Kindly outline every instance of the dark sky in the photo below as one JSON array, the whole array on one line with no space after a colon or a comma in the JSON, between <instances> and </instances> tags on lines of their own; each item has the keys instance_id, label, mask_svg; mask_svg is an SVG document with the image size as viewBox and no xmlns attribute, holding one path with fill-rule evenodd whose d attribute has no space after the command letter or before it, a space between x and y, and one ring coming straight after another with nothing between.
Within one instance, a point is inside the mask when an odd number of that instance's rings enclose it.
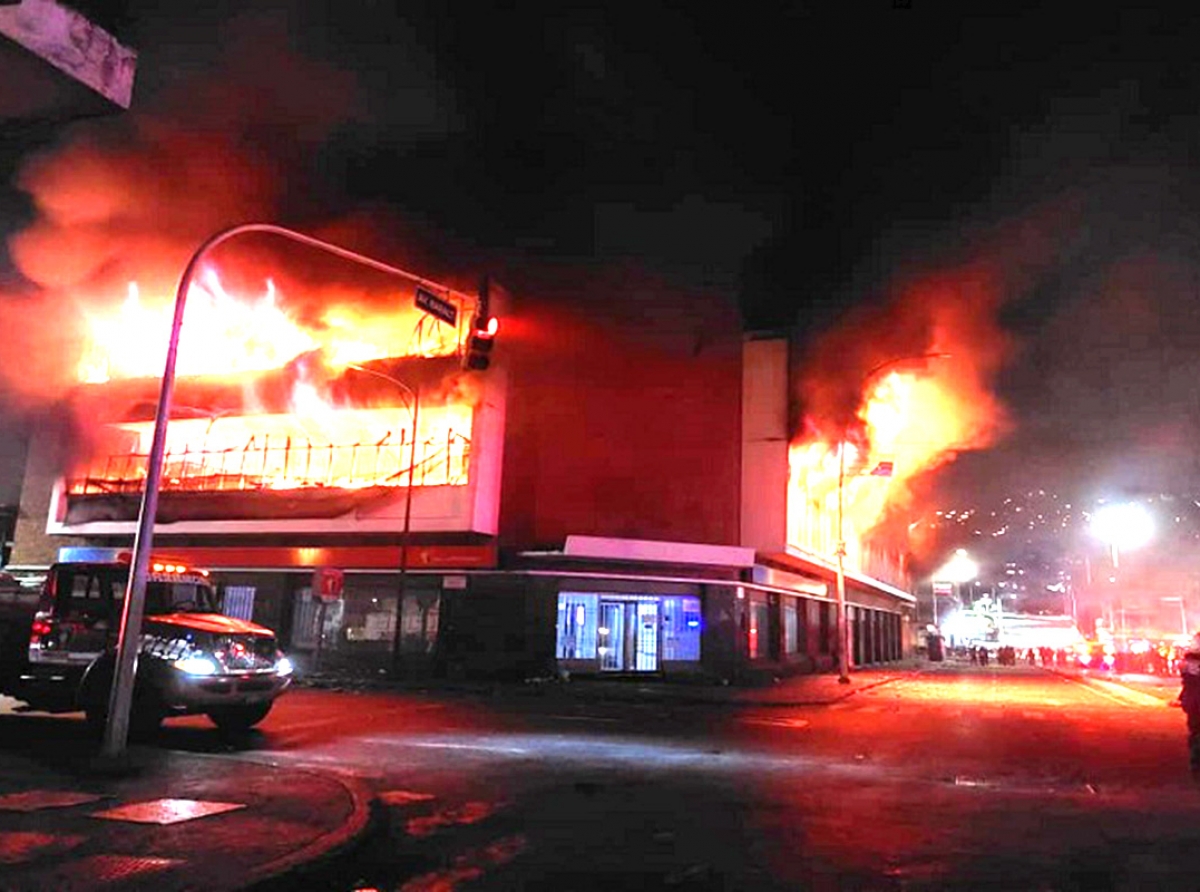
<instances>
[{"instance_id":1,"label":"dark sky","mask_svg":"<svg viewBox=\"0 0 1200 892\"><path fill-rule=\"evenodd\" d=\"M636 256L650 266L694 271L698 279L730 282L751 326L797 325L805 343L844 318L847 308L886 299L893 284L985 257L1005 271L998 326L1015 344L995 383L1015 422L1009 438L989 453L960 459L943 478L950 493L1038 476L1037 485L1134 491L1191 486L1200 458L1192 445L1200 435L1200 334L1196 154L1200 132L1199 28L1165 13L1052 4L1001 3L965 13L963 4L930 0L753 4L485 4L460 2L208 3L191 10L145 0L90 5L141 52L137 104L158 114L187 115L195 82L241 80L245 147L291 178L281 213L295 223L368 204L388 206L465 247L535 256ZM257 51L270 34L329 69L327 94ZM20 203L3 203L5 232L21 225ZM323 122L302 140L291 137L311 121Z\"/></svg>"}]
</instances>

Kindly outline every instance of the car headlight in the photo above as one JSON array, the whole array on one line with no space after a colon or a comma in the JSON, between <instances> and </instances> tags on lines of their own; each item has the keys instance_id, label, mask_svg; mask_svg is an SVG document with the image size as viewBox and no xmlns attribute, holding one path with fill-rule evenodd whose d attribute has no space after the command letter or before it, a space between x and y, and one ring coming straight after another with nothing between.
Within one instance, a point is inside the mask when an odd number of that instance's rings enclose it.
<instances>
[{"instance_id":1,"label":"car headlight","mask_svg":"<svg viewBox=\"0 0 1200 892\"><path fill-rule=\"evenodd\" d=\"M294 670L294 666L288 657L280 655L276 663L275 668L278 675L283 676L287 676L292 674Z\"/></svg>"},{"instance_id":2,"label":"car headlight","mask_svg":"<svg viewBox=\"0 0 1200 892\"><path fill-rule=\"evenodd\" d=\"M210 676L218 673L220 668L215 660L208 656L193 654L176 660L173 664L175 668L189 675L196 676Z\"/></svg>"}]
</instances>

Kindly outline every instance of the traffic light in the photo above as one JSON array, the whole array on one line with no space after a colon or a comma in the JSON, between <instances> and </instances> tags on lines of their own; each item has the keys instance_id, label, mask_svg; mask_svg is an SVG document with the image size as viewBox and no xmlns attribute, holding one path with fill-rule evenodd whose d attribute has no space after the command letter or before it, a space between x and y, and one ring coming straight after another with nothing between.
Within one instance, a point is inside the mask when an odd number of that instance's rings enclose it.
<instances>
[{"instance_id":1,"label":"traffic light","mask_svg":"<svg viewBox=\"0 0 1200 892\"><path fill-rule=\"evenodd\" d=\"M468 370L481 371L487 369L490 363L490 357L498 325L496 317L483 318L476 317L473 323L471 332L468 337L463 357L463 367Z\"/></svg>"},{"instance_id":2,"label":"traffic light","mask_svg":"<svg viewBox=\"0 0 1200 892\"><path fill-rule=\"evenodd\" d=\"M489 314L489 282L486 275L481 282L477 307L466 342L462 360L463 369L477 371L486 370L490 363L490 356L498 326L498 320Z\"/></svg>"}]
</instances>

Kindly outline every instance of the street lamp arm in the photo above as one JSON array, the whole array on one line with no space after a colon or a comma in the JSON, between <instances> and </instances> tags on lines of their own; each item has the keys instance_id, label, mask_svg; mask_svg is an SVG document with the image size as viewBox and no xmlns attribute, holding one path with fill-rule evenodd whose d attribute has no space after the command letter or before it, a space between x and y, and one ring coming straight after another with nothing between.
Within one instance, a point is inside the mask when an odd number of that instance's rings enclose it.
<instances>
[{"instance_id":1,"label":"street lamp arm","mask_svg":"<svg viewBox=\"0 0 1200 892\"><path fill-rule=\"evenodd\" d=\"M863 375L861 382L864 386L881 372L897 364L919 360L951 358L952 354L944 352L931 352L902 356L887 360L874 366Z\"/></svg>"},{"instance_id":2,"label":"street lamp arm","mask_svg":"<svg viewBox=\"0 0 1200 892\"><path fill-rule=\"evenodd\" d=\"M439 292L470 300L472 297L442 284L429 280L410 272L354 251L276 224L253 222L232 226L213 235L203 243L193 256L185 273L185 279L189 278L193 268L207 252L233 237L254 232L276 235L389 275L400 277Z\"/></svg>"},{"instance_id":3,"label":"street lamp arm","mask_svg":"<svg viewBox=\"0 0 1200 892\"><path fill-rule=\"evenodd\" d=\"M359 372L378 378L403 389L407 404L406 407L411 414L417 399L417 395L411 387L398 379L394 377L370 368L354 363L347 363L345 367Z\"/></svg>"},{"instance_id":4,"label":"street lamp arm","mask_svg":"<svg viewBox=\"0 0 1200 892\"><path fill-rule=\"evenodd\" d=\"M254 222L235 225L213 234L198 247L186 265L177 287L172 325L157 407L151 447L147 460L146 482L139 511L129 578L119 624L116 658L101 754L107 758L117 758L126 747L137 652L140 643L146 584L159 495L166 435L174 386L178 348L186 302L192 279L201 262L210 251L234 237L255 232L273 234L381 272L406 279L445 293L464 296L457 292L398 268L358 253L275 224ZM414 465L418 403L415 399L412 410L414 430L413 445ZM405 518L406 533L410 522L412 481L410 475L409 498Z\"/></svg>"}]
</instances>

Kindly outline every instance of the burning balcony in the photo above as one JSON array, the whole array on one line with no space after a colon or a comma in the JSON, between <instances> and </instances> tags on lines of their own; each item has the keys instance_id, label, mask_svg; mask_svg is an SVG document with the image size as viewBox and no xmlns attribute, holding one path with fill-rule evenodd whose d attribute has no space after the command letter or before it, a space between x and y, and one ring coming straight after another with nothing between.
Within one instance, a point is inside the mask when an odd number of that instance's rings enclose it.
<instances>
[{"instance_id":1,"label":"burning balcony","mask_svg":"<svg viewBox=\"0 0 1200 892\"><path fill-rule=\"evenodd\" d=\"M480 448L476 422L481 411L492 419L482 427L498 452L503 408L484 398L488 382L459 368L456 332L406 308L388 313L329 305L314 323L302 324L271 285L258 301L237 301L211 273L195 287L188 322L195 330L182 359L166 441L157 521L176 531L207 532L253 522L255 532L290 529L393 530L404 495L413 487L414 522L421 527L421 513L438 518L439 529L487 532L495 523L481 518L474 467ZM162 309L144 307L134 287L108 317L94 319L78 375L83 383L76 395L74 444L62 470L51 508L50 531L91 534L121 532L136 519L154 432L156 379L148 377L155 358L129 344L160 342L148 330L162 323ZM498 464L492 463L486 490L498 492ZM337 521L331 527L309 521Z\"/></svg>"}]
</instances>

